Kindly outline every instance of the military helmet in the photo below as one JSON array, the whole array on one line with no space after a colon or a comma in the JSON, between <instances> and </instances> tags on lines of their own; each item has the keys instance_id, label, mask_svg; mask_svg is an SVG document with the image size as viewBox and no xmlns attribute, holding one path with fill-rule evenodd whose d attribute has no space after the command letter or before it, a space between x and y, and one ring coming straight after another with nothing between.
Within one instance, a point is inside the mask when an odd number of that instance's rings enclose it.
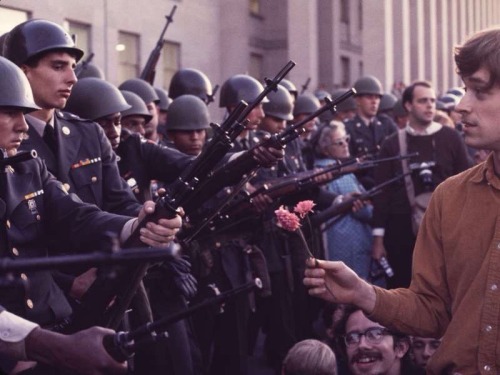
<instances>
[{"instance_id":1,"label":"military helmet","mask_svg":"<svg viewBox=\"0 0 500 375\"><path fill-rule=\"evenodd\" d=\"M378 112L383 112L392 110L398 99L396 96L390 93L384 93L380 101Z\"/></svg>"},{"instance_id":2,"label":"military helmet","mask_svg":"<svg viewBox=\"0 0 500 375\"><path fill-rule=\"evenodd\" d=\"M157 94L152 85L144 80L137 78L133 78L125 81L117 87L121 90L124 90L132 92L139 96L146 104L153 102L157 103L161 102Z\"/></svg>"},{"instance_id":3,"label":"military helmet","mask_svg":"<svg viewBox=\"0 0 500 375\"><path fill-rule=\"evenodd\" d=\"M160 111L168 111L169 106L172 102L172 100L169 96L169 93L164 89L156 87L154 87L155 90L159 98L160 99L159 104Z\"/></svg>"},{"instance_id":4,"label":"military helmet","mask_svg":"<svg viewBox=\"0 0 500 375\"><path fill-rule=\"evenodd\" d=\"M408 115L408 113L404 106L403 107L402 99L398 99L393 108L393 115L396 117L403 117L407 115Z\"/></svg>"},{"instance_id":5,"label":"military helmet","mask_svg":"<svg viewBox=\"0 0 500 375\"><path fill-rule=\"evenodd\" d=\"M356 102L353 97L352 95L345 100L337 105L336 108L338 112L354 111L357 107ZM346 88L340 88L332 92L332 100L335 100L348 91L348 89Z\"/></svg>"},{"instance_id":6,"label":"military helmet","mask_svg":"<svg viewBox=\"0 0 500 375\"><path fill-rule=\"evenodd\" d=\"M316 96L312 94L305 93L298 96L295 103L293 111L293 116L297 116L301 114L311 114L317 111L321 106L320 102Z\"/></svg>"},{"instance_id":7,"label":"military helmet","mask_svg":"<svg viewBox=\"0 0 500 375\"><path fill-rule=\"evenodd\" d=\"M236 106L242 100L248 103L253 102L261 93L264 89L261 83L251 76L242 74L237 74L225 81L222 86L220 92L220 102L219 107L229 107ZM265 98L260 102L265 104L269 100Z\"/></svg>"},{"instance_id":8,"label":"military helmet","mask_svg":"<svg viewBox=\"0 0 500 375\"><path fill-rule=\"evenodd\" d=\"M175 99L180 96L188 94L197 96L207 104L209 98L212 94L212 84L206 75L201 70L189 68L185 68L177 71L172 78L169 87L170 98Z\"/></svg>"},{"instance_id":9,"label":"military helmet","mask_svg":"<svg viewBox=\"0 0 500 375\"><path fill-rule=\"evenodd\" d=\"M86 78L92 77L97 78L104 80L105 78L104 71L96 65L90 62L85 64L84 67L82 62L80 62L76 67L75 69L76 75L79 80Z\"/></svg>"},{"instance_id":10,"label":"military helmet","mask_svg":"<svg viewBox=\"0 0 500 375\"><path fill-rule=\"evenodd\" d=\"M142 116L145 120L147 124L150 120L151 122L152 117L143 99L137 94L133 92L121 89L120 91L126 101L130 106L130 108L122 112L122 118L129 116Z\"/></svg>"},{"instance_id":11,"label":"military helmet","mask_svg":"<svg viewBox=\"0 0 500 375\"><path fill-rule=\"evenodd\" d=\"M74 56L77 62L81 59L84 53L81 49L77 48L71 36L60 26L55 23L46 20L38 19L33 19L22 23L13 28L8 34L5 40L3 52L4 56L19 66L27 62L32 58L46 52L57 50L63 50Z\"/></svg>"},{"instance_id":12,"label":"military helmet","mask_svg":"<svg viewBox=\"0 0 500 375\"><path fill-rule=\"evenodd\" d=\"M18 108L26 113L41 109L35 104L32 92L31 87L27 78L20 68L6 58L0 57L0 107L13 107Z\"/></svg>"},{"instance_id":13,"label":"military helmet","mask_svg":"<svg viewBox=\"0 0 500 375\"><path fill-rule=\"evenodd\" d=\"M73 87L72 92L66 104L65 111L73 113L83 118L92 120L96 120L116 113L125 111L131 107L127 102L119 90L112 84L104 80L94 77L91 77L80 80L78 80Z\"/></svg>"},{"instance_id":14,"label":"military helmet","mask_svg":"<svg viewBox=\"0 0 500 375\"><path fill-rule=\"evenodd\" d=\"M319 89L314 92L314 96L320 101L326 100L325 99L326 97L330 98L330 94L325 90L323 89Z\"/></svg>"},{"instance_id":15,"label":"military helmet","mask_svg":"<svg viewBox=\"0 0 500 375\"><path fill-rule=\"evenodd\" d=\"M288 121L293 119L292 111L293 107L293 100L292 96L286 88L278 83L276 91L271 91L267 96L268 100L269 101L263 104L263 109L266 116L271 116L279 119Z\"/></svg>"},{"instance_id":16,"label":"military helmet","mask_svg":"<svg viewBox=\"0 0 500 375\"><path fill-rule=\"evenodd\" d=\"M383 96L383 91L381 82L377 78L373 76L365 76L360 78L355 82L354 87L356 91L356 95L377 95L381 97Z\"/></svg>"},{"instance_id":17,"label":"military helmet","mask_svg":"<svg viewBox=\"0 0 500 375\"><path fill-rule=\"evenodd\" d=\"M170 106L166 126L166 130L192 130L209 129L210 117L208 109L205 103L198 97L194 95L181 95L172 101Z\"/></svg>"},{"instance_id":18,"label":"military helmet","mask_svg":"<svg viewBox=\"0 0 500 375\"><path fill-rule=\"evenodd\" d=\"M279 84L286 88L289 92L291 94L296 98L297 98L298 94L298 90L296 87L290 80L286 79L282 79Z\"/></svg>"}]
</instances>

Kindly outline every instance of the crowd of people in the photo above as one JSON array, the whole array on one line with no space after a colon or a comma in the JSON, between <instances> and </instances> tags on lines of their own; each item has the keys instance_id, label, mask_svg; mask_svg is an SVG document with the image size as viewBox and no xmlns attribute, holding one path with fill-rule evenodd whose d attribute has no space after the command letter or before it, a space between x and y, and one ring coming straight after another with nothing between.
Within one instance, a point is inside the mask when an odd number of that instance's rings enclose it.
<instances>
[{"instance_id":1,"label":"crowd of people","mask_svg":"<svg viewBox=\"0 0 500 375\"><path fill-rule=\"evenodd\" d=\"M495 372L500 368L494 348L498 329L496 230L496 157L495 100L498 96L499 30L480 33L456 51L456 63L468 91L455 88L438 96L431 82L420 80L408 83L401 92L385 93L378 78L364 75L355 81L353 95L333 107L332 103L349 89L300 94L291 80L283 79L258 101L265 89L259 80L241 73L228 78L221 86L218 105L227 112L221 123L231 126L212 127L208 106L214 100L210 79L198 69L186 68L175 73L168 88L155 88L150 82L134 77L115 87L93 63L81 63L83 53L61 26L46 20L29 20L13 28L2 40L0 63L0 146L3 155L0 174L0 224L2 257L21 259L99 251L120 253L119 247L150 247L163 249L170 257L158 263L111 268L82 265L23 272L8 280L0 296L0 369L7 374L58 374L62 371L83 374L133 373L140 374L249 374L249 360L262 336L266 365L277 374L394 374ZM164 329L133 345L133 358L119 357L116 330L130 331L164 320ZM19 162L14 156L35 149L38 157Z\"/></svg>"}]
</instances>

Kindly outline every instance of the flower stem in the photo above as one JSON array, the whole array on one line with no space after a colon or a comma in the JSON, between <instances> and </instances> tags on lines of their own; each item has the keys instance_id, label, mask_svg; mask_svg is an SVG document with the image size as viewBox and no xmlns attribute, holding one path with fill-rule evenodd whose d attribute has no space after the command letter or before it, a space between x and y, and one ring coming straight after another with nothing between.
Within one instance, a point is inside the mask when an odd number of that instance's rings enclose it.
<instances>
[{"instance_id":1,"label":"flower stem","mask_svg":"<svg viewBox=\"0 0 500 375\"><path fill-rule=\"evenodd\" d=\"M306 253L309 258L314 259L315 265L317 268L319 264L317 259L313 255L310 250L302 230L299 227L296 231L299 235L304 246ZM324 285L326 289L331 295L335 300L336 298L333 292L328 286L325 282L325 285Z\"/></svg>"}]
</instances>

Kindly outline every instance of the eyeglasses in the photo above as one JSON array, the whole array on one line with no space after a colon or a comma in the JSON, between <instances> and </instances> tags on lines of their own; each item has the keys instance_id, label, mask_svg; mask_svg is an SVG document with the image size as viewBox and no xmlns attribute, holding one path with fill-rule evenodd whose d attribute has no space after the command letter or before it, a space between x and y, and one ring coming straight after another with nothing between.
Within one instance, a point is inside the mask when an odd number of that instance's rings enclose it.
<instances>
[{"instance_id":1,"label":"eyeglasses","mask_svg":"<svg viewBox=\"0 0 500 375\"><path fill-rule=\"evenodd\" d=\"M366 336L365 337L368 343L372 344L376 344L380 343L385 336L391 334L389 330L385 328L379 327L372 327L363 332L351 332L347 333L344 337L345 344L348 346L355 346L359 344L362 336Z\"/></svg>"},{"instance_id":2,"label":"eyeglasses","mask_svg":"<svg viewBox=\"0 0 500 375\"><path fill-rule=\"evenodd\" d=\"M341 146L345 144L349 144L350 138L350 136L346 136L332 141L331 145L336 146Z\"/></svg>"}]
</instances>

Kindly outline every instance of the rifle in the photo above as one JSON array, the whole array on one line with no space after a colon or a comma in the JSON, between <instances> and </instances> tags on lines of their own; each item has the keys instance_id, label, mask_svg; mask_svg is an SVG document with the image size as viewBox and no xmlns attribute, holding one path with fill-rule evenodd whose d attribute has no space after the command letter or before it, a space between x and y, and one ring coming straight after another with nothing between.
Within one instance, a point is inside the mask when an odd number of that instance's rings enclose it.
<instances>
[{"instance_id":1,"label":"rifle","mask_svg":"<svg viewBox=\"0 0 500 375\"><path fill-rule=\"evenodd\" d=\"M170 14L165 17L167 21L154 48L151 52L149 56L146 64L141 73L139 78L144 80L153 85L154 80L156 72L156 66L160 57L163 46L165 42L164 37L168 27L173 21L173 17L177 7L178 6L174 4Z\"/></svg>"},{"instance_id":2,"label":"rifle","mask_svg":"<svg viewBox=\"0 0 500 375\"><path fill-rule=\"evenodd\" d=\"M302 94L307 91L308 87L310 83L311 79L312 78L308 77L304 84L303 83L302 88L300 94Z\"/></svg>"},{"instance_id":3,"label":"rifle","mask_svg":"<svg viewBox=\"0 0 500 375\"><path fill-rule=\"evenodd\" d=\"M332 218L349 213L350 212L355 201L360 200L364 201L368 200L378 194L381 193L384 188L392 184L405 177L409 173L399 175L380 184L372 188L367 191L343 200L343 201L328 208L314 215L310 218L312 225L320 225L324 223Z\"/></svg>"},{"instance_id":4,"label":"rifle","mask_svg":"<svg viewBox=\"0 0 500 375\"><path fill-rule=\"evenodd\" d=\"M88 64L91 62L94 57L95 53L91 52L88 57L79 64L76 67L74 71L75 74L78 79L79 77L84 70L87 69Z\"/></svg>"},{"instance_id":5,"label":"rifle","mask_svg":"<svg viewBox=\"0 0 500 375\"><path fill-rule=\"evenodd\" d=\"M343 163L333 164L318 171L307 171L298 173L282 178L272 180L265 183L252 193L238 199L233 200L229 206L226 201L222 207L218 207L214 212L204 218L198 226L194 226L190 231L181 233L183 241L191 241L197 234L208 235L212 235L215 233L224 232L233 227L241 224L251 219L248 215L240 217L241 213L246 212L252 207L251 199L263 193L274 199L282 197L296 194L327 183L346 174L353 173L358 171L376 167L379 163L393 161L415 157L418 153L405 154L381 159L358 162L358 159L351 159ZM325 174L331 174L331 177L317 182L316 178ZM209 224L208 233L201 230ZM235 194L233 190L232 197Z\"/></svg>"},{"instance_id":6,"label":"rifle","mask_svg":"<svg viewBox=\"0 0 500 375\"><path fill-rule=\"evenodd\" d=\"M201 202L203 202L221 188L217 181L226 181L229 175L234 171L244 171L248 174L253 173L259 166L257 162L253 158L253 152L247 152L237 158L232 162L219 168L213 172L210 179L197 195L193 197L188 206L182 206L188 211L201 206ZM355 90L351 89L333 101L327 97L325 105L295 124L289 125L287 129L280 133L271 136L255 146L250 151L261 146L268 147L272 147L276 149L282 149L288 143L295 139L304 131L303 126L313 119L317 117L324 112L328 110L335 112L335 106L355 94Z\"/></svg>"},{"instance_id":7,"label":"rifle","mask_svg":"<svg viewBox=\"0 0 500 375\"><path fill-rule=\"evenodd\" d=\"M30 151L20 152L19 151L16 155L9 157L4 157L2 153L0 153L0 168L3 169L8 166L10 165L11 166L19 163L37 158L37 153L34 149Z\"/></svg>"},{"instance_id":8,"label":"rifle","mask_svg":"<svg viewBox=\"0 0 500 375\"><path fill-rule=\"evenodd\" d=\"M140 240L140 230L152 221L156 222L161 218L172 218L178 214L178 210L192 200L213 169L222 159L232 146L232 143L245 127L246 118L253 108L257 106L271 90L275 90L280 81L295 65L294 61L289 61L273 80L266 79L267 85L261 94L249 105L242 100L221 125L210 124L213 129L213 136L203 151L193 161L177 180L173 183L169 193L161 196L156 200L155 212L141 221L123 246L123 248L144 246ZM112 283L97 279L86 293L86 304L92 305L95 312L94 317L96 324L101 324L110 327L116 327L138 288L149 266L147 263L136 267L131 267L123 273L122 277ZM107 310L106 322L99 321ZM109 303L115 299L113 306L108 310ZM219 188L224 181L219 179ZM99 303L94 303L98 299Z\"/></svg>"},{"instance_id":9,"label":"rifle","mask_svg":"<svg viewBox=\"0 0 500 375\"><path fill-rule=\"evenodd\" d=\"M216 94L219 89L220 86L217 83L216 85L213 89L211 94L207 96L206 104L207 106L211 103L215 101L214 100Z\"/></svg>"},{"instance_id":10,"label":"rifle","mask_svg":"<svg viewBox=\"0 0 500 375\"><path fill-rule=\"evenodd\" d=\"M132 331L126 332L119 332L105 336L103 339L103 344L109 354L117 361L122 362L132 357L135 351L136 347L140 345L143 339L147 339L152 334L165 333L169 325L213 305L222 303L236 296L256 288L262 289L262 281L257 278L249 282L222 293L218 294L214 297L158 320L144 325Z\"/></svg>"}]
</instances>

